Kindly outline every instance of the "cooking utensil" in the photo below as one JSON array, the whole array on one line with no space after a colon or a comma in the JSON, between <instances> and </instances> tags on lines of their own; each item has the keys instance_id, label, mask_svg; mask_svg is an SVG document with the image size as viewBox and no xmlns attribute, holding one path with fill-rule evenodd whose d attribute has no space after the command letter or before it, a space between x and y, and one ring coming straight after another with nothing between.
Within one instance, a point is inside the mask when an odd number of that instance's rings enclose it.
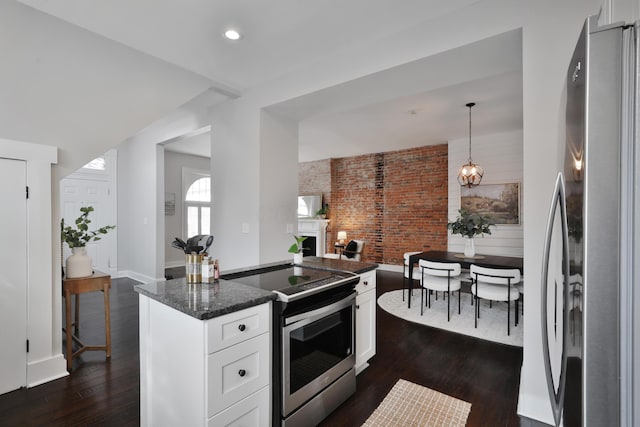
<instances>
[{"instance_id":1,"label":"cooking utensil","mask_svg":"<svg viewBox=\"0 0 640 427\"><path fill-rule=\"evenodd\" d=\"M185 253L189 254L193 252L194 252L199 255L203 248L202 246L190 246L185 249Z\"/></svg>"},{"instance_id":2,"label":"cooking utensil","mask_svg":"<svg viewBox=\"0 0 640 427\"><path fill-rule=\"evenodd\" d=\"M195 235L188 239L186 243L188 247L194 247L199 245L201 239L207 236L205 235Z\"/></svg>"},{"instance_id":3,"label":"cooking utensil","mask_svg":"<svg viewBox=\"0 0 640 427\"><path fill-rule=\"evenodd\" d=\"M207 239L204 250L203 252L207 252L208 254L208 250L212 243L214 239L214 238L211 234Z\"/></svg>"},{"instance_id":4,"label":"cooking utensil","mask_svg":"<svg viewBox=\"0 0 640 427\"><path fill-rule=\"evenodd\" d=\"M183 250L187 247L186 241L185 243L181 238L175 237L175 242L177 242Z\"/></svg>"}]
</instances>

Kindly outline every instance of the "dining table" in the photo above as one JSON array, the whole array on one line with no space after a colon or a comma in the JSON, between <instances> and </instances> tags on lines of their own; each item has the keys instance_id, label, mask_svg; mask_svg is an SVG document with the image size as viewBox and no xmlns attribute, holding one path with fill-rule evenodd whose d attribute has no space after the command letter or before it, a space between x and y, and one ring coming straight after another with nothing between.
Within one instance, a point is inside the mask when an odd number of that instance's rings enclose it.
<instances>
[{"instance_id":1,"label":"dining table","mask_svg":"<svg viewBox=\"0 0 640 427\"><path fill-rule=\"evenodd\" d=\"M431 251L420 252L409 256L408 265L409 265L408 274L409 283L408 308L411 308L411 299L413 288L413 266L421 260L425 260L437 262L441 262L460 263L463 269L469 269L472 264L483 267L509 269L518 269L523 273L523 257L504 256L477 254L472 257L465 257L464 254L457 252L429 250Z\"/></svg>"}]
</instances>

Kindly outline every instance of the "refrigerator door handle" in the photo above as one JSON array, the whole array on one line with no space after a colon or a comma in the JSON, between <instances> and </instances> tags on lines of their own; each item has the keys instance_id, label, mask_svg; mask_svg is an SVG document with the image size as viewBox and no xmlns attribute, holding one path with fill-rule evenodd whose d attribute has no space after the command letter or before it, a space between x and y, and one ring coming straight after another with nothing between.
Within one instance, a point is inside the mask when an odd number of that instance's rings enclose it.
<instances>
[{"instance_id":1,"label":"refrigerator door handle","mask_svg":"<svg viewBox=\"0 0 640 427\"><path fill-rule=\"evenodd\" d=\"M562 417L566 378L567 360L566 344L567 342L566 329L568 318L568 311L565 306L568 299L569 260L568 245L568 233L564 177L562 172L559 172L556 181L546 230L542 269L542 286L541 303L542 341L543 357L545 368L546 379L555 425L559 427ZM562 334L562 348L559 379L557 385L554 380L550 358L548 314L548 298L549 286L554 292L554 323L553 328L556 333L557 311L557 285L562 286L563 299L562 304L562 314L563 318L561 334ZM562 283L558 284L556 279L549 283L549 268L551 247L554 230L554 224L558 207L560 211L562 244Z\"/></svg>"}]
</instances>

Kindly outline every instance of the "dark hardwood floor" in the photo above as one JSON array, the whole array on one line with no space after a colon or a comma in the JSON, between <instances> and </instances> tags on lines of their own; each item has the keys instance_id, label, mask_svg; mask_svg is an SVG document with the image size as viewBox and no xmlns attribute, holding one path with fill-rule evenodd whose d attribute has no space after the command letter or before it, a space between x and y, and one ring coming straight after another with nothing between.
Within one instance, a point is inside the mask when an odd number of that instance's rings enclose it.
<instances>
[{"instance_id":1,"label":"dark hardwood floor","mask_svg":"<svg viewBox=\"0 0 640 427\"><path fill-rule=\"evenodd\" d=\"M377 307L377 354L370 361L370 366L357 377L357 392L325 420L320 426L360 426L381 402L396 382L402 378L473 404L466 426L519 426L520 422L516 412L522 359L522 349L478 339L408 322L391 315ZM402 273L377 271L377 295L402 287Z\"/></svg>"},{"instance_id":2,"label":"dark hardwood floor","mask_svg":"<svg viewBox=\"0 0 640 427\"><path fill-rule=\"evenodd\" d=\"M133 290L133 285L139 283L128 279L113 279L110 292L112 347L111 361L107 361L104 351L92 351L84 353L74 360L72 375L28 389L20 389L0 396L0 426L139 426L139 351L138 328L138 296ZM80 296L80 337L86 343L104 344L104 332L104 308L102 292L85 293Z\"/></svg>"},{"instance_id":3,"label":"dark hardwood floor","mask_svg":"<svg viewBox=\"0 0 640 427\"><path fill-rule=\"evenodd\" d=\"M402 378L472 403L467 426L519 426L516 409L522 354L522 349L488 342L402 321L378 308L377 353L366 370L357 379L357 392L323 422L322 426L360 426L379 404L398 379ZM104 352L86 352L74 361L72 375L29 389L20 389L0 396L0 426L135 426L139 424L138 298L132 287L136 282L126 279L114 279L111 294L112 338L112 356L110 361L105 360ZM103 306L101 293L90 293L81 296L81 323L80 336L89 342L103 343ZM378 271L378 294L401 287L401 274Z\"/></svg>"}]
</instances>

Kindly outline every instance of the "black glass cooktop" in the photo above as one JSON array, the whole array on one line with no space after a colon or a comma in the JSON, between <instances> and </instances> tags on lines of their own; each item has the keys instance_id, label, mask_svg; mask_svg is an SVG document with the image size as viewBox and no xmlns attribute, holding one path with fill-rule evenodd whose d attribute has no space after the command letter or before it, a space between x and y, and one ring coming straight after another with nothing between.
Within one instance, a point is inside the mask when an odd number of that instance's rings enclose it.
<instances>
[{"instance_id":1,"label":"black glass cooktop","mask_svg":"<svg viewBox=\"0 0 640 427\"><path fill-rule=\"evenodd\" d=\"M231 275L231 277L222 277L225 279L266 290L274 291L286 295L293 295L299 293L333 284L339 281L355 276L346 273L294 266L287 264L253 272L247 272L246 275Z\"/></svg>"}]
</instances>

